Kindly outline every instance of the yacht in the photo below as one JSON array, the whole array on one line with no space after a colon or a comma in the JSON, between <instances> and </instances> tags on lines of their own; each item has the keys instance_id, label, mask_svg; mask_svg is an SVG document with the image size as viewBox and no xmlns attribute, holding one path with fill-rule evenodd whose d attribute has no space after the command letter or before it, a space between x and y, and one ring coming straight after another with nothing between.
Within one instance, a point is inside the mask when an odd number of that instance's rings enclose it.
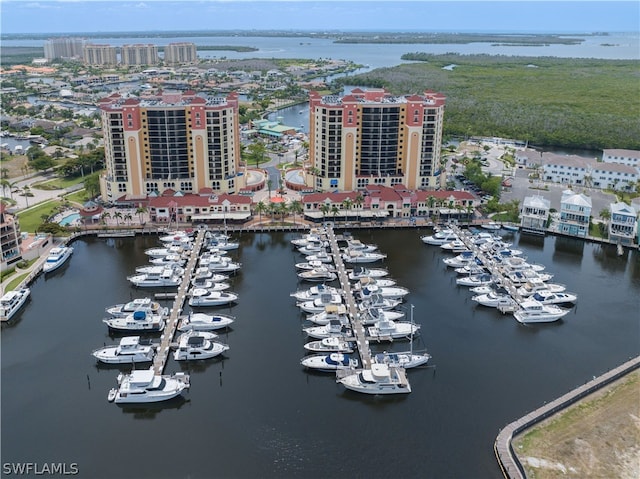
<instances>
[{"instance_id":1,"label":"yacht","mask_svg":"<svg viewBox=\"0 0 640 479\"><path fill-rule=\"evenodd\" d=\"M334 267L326 264L321 261L317 260L309 260L309 261L297 263L295 265L296 269L306 271L312 270L317 268L326 269L327 271L334 272L336 271Z\"/></svg>"},{"instance_id":2,"label":"yacht","mask_svg":"<svg viewBox=\"0 0 640 479\"><path fill-rule=\"evenodd\" d=\"M455 253L460 253L469 251L465 243L460 240L461 239L457 239L441 245L440 244L440 248L445 251Z\"/></svg>"},{"instance_id":3,"label":"yacht","mask_svg":"<svg viewBox=\"0 0 640 479\"><path fill-rule=\"evenodd\" d=\"M325 267L318 267L313 269L300 272L298 275L299 278L308 281L322 282L329 281L327 282L333 281L337 278L337 274Z\"/></svg>"},{"instance_id":4,"label":"yacht","mask_svg":"<svg viewBox=\"0 0 640 479\"><path fill-rule=\"evenodd\" d=\"M217 255L216 256L212 256L205 259L201 259L199 263L200 266L209 268L209 270L215 273L233 273L242 268L240 263L231 261L228 257Z\"/></svg>"},{"instance_id":5,"label":"yacht","mask_svg":"<svg viewBox=\"0 0 640 479\"><path fill-rule=\"evenodd\" d=\"M516 285L520 285L525 283L533 279L536 279L545 282L553 278L553 274L550 273L538 272L531 270L525 270L521 271L516 271L506 274L505 277L509 280Z\"/></svg>"},{"instance_id":6,"label":"yacht","mask_svg":"<svg viewBox=\"0 0 640 479\"><path fill-rule=\"evenodd\" d=\"M64 246L62 247L55 247L50 250L45 262L43 265L43 272L46 273L52 272L60 267L68 261L71 256L73 252L73 247Z\"/></svg>"},{"instance_id":7,"label":"yacht","mask_svg":"<svg viewBox=\"0 0 640 479\"><path fill-rule=\"evenodd\" d=\"M178 266L183 267L186 263L186 258L182 255L173 253L167 255L163 257L152 258L149 262L153 265L166 266Z\"/></svg>"},{"instance_id":8,"label":"yacht","mask_svg":"<svg viewBox=\"0 0 640 479\"><path fill-rule=\"evenodd\" d=\"M155 314L148 310L141 309L129 314L125 316L103 319L103 321L110 329L118 331L144 331L159 332L163 330L165 325L165 316L160 314Z\"/></svg>"},{"instance_id":9,"label":"yacht","mask_svg":"<svg viewBox=\"0 0 640 479\"><path fill-rule=\"evenodd\" d=\"M513 313L514 317L521 323L529 324L530 323L542 323L555 321L566 315L570 310L561 308L555 305L544 305L538 301L529 299L520 303L520 309Z\"/></svg>"},{"instance_id":10,"label":"yacht","mask_svg":"<svg viewBox=\"0 0 640 479\"><path fill-rule=\"evenodd\" d=\"M426 244L439 246L459 239L457 235L453 231L449 229L443 229L436 232L432 235L426 236L428 235L421 236L421 241Z\"/></svg>"},{"instance_id":11,"label":"yacht","mask_svg":"<svg viewBox=\"0 0 640 479\"><path fill-rule=\"evenodd\" d=\"M236 241L232 241L228 238L226 239L217 239L209 240L206 247L211 249L211 248L225 251L234 250L239 248L240 243Z\"/></svg>"},{"instance_id":12,"label":"yacht","mask_svg":"<svg viewBox=\"0 0 640 479\"><path fill-rule=\"evenodd\" d=\"M517 304L515 300L511 296L505 288L490 288L489 292L474 295L471 299L482 306L498 308L502 306L512 306Z\"/></svg>"},{"instance_id":13,"label":"yacht","mask_svg":"<svg viewBox=\"0 0 640 479\"><path fill-rule=\"evenodd\" d=\"M402 300L398 299L383 298L380 294L373 294L368 298L360 302L359 306L361 310L366 310L372 308L377 308L385 310L389 310L395 308L401 304Z\"/></svg>"},{"instance_id":14,"label":"yacht","mask_svg":"<svg viewBox=\"0 0 640 479\"><path fill-rule=\"evenodd\" d=\"M316 261L318 261L322 263L333 263L334 259L332 254L325 251L321 251L314 254L306 256L306 260L309 262Z\"/></svg>"},{"instance_id":15,"label":"yacht","mask_svg":"<svg viewBox=\"0 0 640 479\"><path fill-rule=\"evenodd\" d=\"M127 364L143 362L149 362L153 361L156 345L154 345L148 340L143 340L138 336L129 336L121 338L118 345L107 346L94 350L91 354L99 361L108 364Z\"/></svg>"},{"instance_id":16,"label":"yacht","mask_svg":"<svg viewBox=\"0 0 640 479\"><path fill-rule=\"evenodd\" d=\"M577 300L577 295L573 293L565 292L552 292L548 290L542 290L535 293L531 296L534 300L538 301L543 304L564 304L575 303Z\"/></svg>"},{"instance_id":17,"label":"yacht","mask_svg":"<svg viewBox=\"0 0 640 479\"><path fill-rule=\"evenodd\" d=\"M401 319L405 317L405 313L403 311L395 310L385 310L378 308L373 307L365 310L364 314L360 315L360 320L363 325L372 325L381 320L394 321Z\"/></svg>"},{"instance_id":18,"label":"yacht","mask_svg":"<svg viewBox=\"0 0 640 479\"><path fill-rule=\"evenodd\" d=\"M22 289L6 292L0 299L0 321L9 321L24 304L30 296L30 292L29 288L22 288Z\"/></svg>"},{"instance_id":19,"label":"yacht","mask_svg":"<svg viewBox=\"0 0 640 479\"><path fill-rule=\"evenodd\" d=\"M325 326L315 326L303 328L303 331L310 337L316 339L322 339L332 337L344 338L352 335L352 330L337 320L331 320Z\"/></svg>"},{"instance_id":20,"label":"yacht","mask_svg":"<svg viewBox=\"0 0 640 479\"><path fill-rule=\"evenodd\" d=\"M534 278L536 279L531 279L521 286L517 288L517 292L520 296L527 297L531 296L537 292L542 291L548 291L556 293L559 292L563 292L567 289L564 285L556 283L546 283L540 279Z\"/></svg>"},{"instance_id":21,"label":"yacht","mask_svg":"<svg viewBox=\"0 0 640 479\"><path fill-rule=\"evenodd\" d=\"M301 302L307 301L311 301L321 297L324 294L341 294L341 290L335 287L327 286L323 284L320 284L304 290L300 290L290 294L290 296Z\"/></svg>"},{"instance_id":22,"label":"yacht","mask_svg":"<svg viewBox=\"0 0 640 479\"><path fill-rule=\"evenodd\" d=\"M363 300L369 298L375 294L380 294L383 298L396 299L401 299L410 293L407 288L397 286L381 287L375 284L371 284L360 287L357 282L353 289L354 295L356 300Z\"/></svg>"},{"instance_id":23,"label":"yacht","mask_svg":"<svg viewBox=\"0 0 640 479\"><path fill-rule=\"evenodd\" d=\"M339 337L329 337L307 343L304 346L305 350L318 353L323 352L337 352L350 353L354 352L354 344Z\"/></svg>"},{"instance_id":24,"label":"yacht","mask_svg":"<svg viewBox=\"0 0 640 479\"><path fill-rule=\"evenodd\" d=\"M411 351L399 352L386 352L377 353L372 357L375 364L385 364L391 367L400 367L405 369L414 368L426 364L432 356L426 353L416 353Z\"/></svg>"},{"instance_id":25,"label":"yacht","mask_svg":"<svg viewBox=\"0 0 640 479\"><path fill-rule=\"evenodd\" d=\"M171 254L181 254L185 251L183 247L176 245L171 246L156 248L152 248L145 250L145 254L153 258L161 258Z\"/></svg>"},{"instance_id":26,"label":"yacht","mask_svg":"<svg viewBox=\"0 0 640 479\"><path fill-rule=\"evenodd\" d=\"M310 313L318 313L324 311L326 306L335 305L341 305L343 301L342 300L342 296L340 294L327 292L322 294L314 299L306 301L295 303L303 312Z\"/></svg>"},{"instance_id":27,"label":"yacht","mask_svg":"<svg viewBox=\"0 0 640 479\"><path fill-rule=\"evenodd\" d=\"M342 258L345 263L370 263L384 260L387 255L373 251L368 251L354 250L348 249L342 254Z\"/></svg>"},{"instance_id":28,"label":"yacht","mask_svg":"<svg viewBox=\"0 0 640 479\"><path fill-rule=\"evenodd\" d=\"M315 233L311 233L303 235L302 237L291 240L292 245L296 247L303 247L310 243L321 242L326 241L326 239L323 232L317 232Z\"/></svg>"},{"instance_id":29,"label":"yacht","mask_svg":"<svg viewBox=\"0 0 640 479\"><path fill-rule=\"evenodd\" d=\"M374 285L380 287L390 287L396 285L396 281L391 279L383 278L364 277L366 278L361 278L354 283L353 288L361 288L370 285Z\"/></svg>"},{"instance_id":30,"label":"yacht","mask_svg":"<svg viewBox=\"0 0 640 479\"><path fill-rule=\"evenodd\" d=\"M177 327L178 331L182 332L191 331L209 331L221 329L230 326L235 321L235 317L223 314L214 314L212 315L199 312L191 312L187 315L181 316Z\"/></svg>"},{"instance_id":31,"label":"yacht","mask_svg":"<svg viewBox=\"0 0 640 479\"><path fill-rule=\"evenodd\" d=\"M403 368L390 367L386 364L373 363L369 369L350 371L341 371L347 374L337 375L336 381L344 385L347 389L366 394L405 394L411 392L411 388Z\"/></svg>"},{"instance_id":32,"label":"yacht","mask_svg":"<svg viewBox=\"0 0 640 479\"><path fill-rule=\"evenodd\" d=\"M201 266L196 269L192 278L192 285L199 281L208 280L214 282L223 282L228 280L230 276L220 273L215 273L208 268Z\"/></svg>"},{"instance_id":33,"label":"yacht","mask_svg":"<svg viewBox=\"0 0 640 479\"><path fill-rule=\"evenodd\" d=\"M479 226L484 229L494 231L500 230L502 226L498 223L491 221L487 222L489 223L484 223Z\"/></svg>"},{"instance_id":34,"label":"yacht","mask_svg":"<svg viewBox=\"0 0 640 479\"><path fill-rule=\"evenodd\" d=\"M348 278L353 281L358 280L365 278L375 278L373 279L381 278L388 275L388 271L386 269L378 268L374 268L372 269L361 266L355 265L352 270L348 270Z\"/></svg>"},{"instance_id":35,"label":"yacht","mask_svg":"<svg viewBox=\"0 0 640 479\"><path fill-rule=\"evenodd\" d=\"M478 264L476 260L476 255L471 251L465 251L452 258L444 258L443 261L448 267L455 268L460 268L469 265L474 264Z\"/></svg>"},{"instance_id":36,"label":"yacht","mask_svg":"<svg viewBox=\"0 0 640 479\"><path fill-rule=\"evenodd\" d=\"M420 326L410 322L396 322L388 320L380 320L373 325L366 328L366 334L368 339L378 341L392 341L395 339L408 339L420 329Z\"/></svg>"},{"instance_id":37,"label":"yacht","mask_svg":"<svg viewBox=\"0 0 640 479\"><path fill-rule=\"evenodd\" d=\"M341 369L353 369L358 367L358 360L349 355L348 353L333 352L326 354L317 354L304 357L301 361L301 365L309 369L326 372L332 372Z\"/></svg>"},{"instance_id":38,"label":"yacht","mask_svg":"<svg viewBox=\"0 0 640 479\"><path fill-rule=\"evenodd\" d=\"M465 276L456 279L456 284L461 286L474 287L485 285L493 284L493 276L489 273L482 273L480 274Z\"/></svg>"},{"instance_id":39,"label":"yacht","mask_svg":"<svg viewBox=\"0 0 640 479\"><path fill-rule=\"evenodd\" d=\"M117 404L158 402L168 400L178 396L186 389L190 386L189 379L189 375L181 372L170 375L157 375L151 370L135 370L128 374L118 374L118 387L110 390L108 394L108 400Z\"/></svg>"},{"instance_id":40,"label":"yacht","mask_svg":"<svg viewBox=\"0 0 640 479\"><path fill-rule=\"evenodd\" d=\"M200 288L196 288L190 291L190 298L188 302L189 306L196 307L205 307L226 305L237 301L238 295L232 292L218 291L212 291Z\"/></svg>"},{"instance_id":41,"label":"yacht","mask_svg":"<svg viewBox=\"0 0 640 479\"><path fill-rule=\"evenodd\" d=\"M146 272L127 277L127 279L137 287L175 287L179 286L182 280L182 273L185 271L181 268L173 267L153 266L152 269L146 270Z\"/></svg>"},{"instance_id":42,"label":"yacht","mask_svg":"<svg viewBox=\"0 0 640 479\"><path fill-rule=\"evenodd\" d=\"M347 312L346 305L339 304L341 305L330 305L325 307L324 311L323 311L309 315L304 319L318 325L327 325L331 320L336 320L345 325L348 325L350 321Z\"/></svg>"},{"instance_id":43,"label":"yacht","mask_svg":"<svg viewBox=\"0 0 640 479\"><path fill-rule=\"evenodd\" d=\"M317 254L322 252L326 252L326 248L330 247L328 241L311 241L303 246L298 247L298 252L306 256L309 255Z\"/></svg>"},{"instance_id":44,"label":"yacht","mask_svg":"<svg viewBox=\"0 0 640 479\"><path fill-rule=\"evenodd\" d=\"M168 315L168 308L164 307L161 307L160 303L154 301L149 297L145 297L143 298L136 298L126 303L118 304L108 307L105 309L108 314L112 316L122 317L132 313L138 310L145 309L149 311L154 314Z\"/></svg>"},{"instance_id":45,"label":"yacht","mask_svg":"<svg viewBox=\"0 0 640 479\"><path fill-rule=\"evenodd\" d=\"M193 236L193 232L190 232L182 230L177 230L172 232L167 232L167 234L159 237L159 240L163 243L171 243L177 241L181 241L188 242L192 241Z\"/></svg>"},{"instance_id":46,"label":"yacht","mask_svg":"<svg viewBox=\"0 0 640 479\"><path fill-rule=\"evenodd\" d=\"M372 244L367 244L363 243L359 240L355 239L347 239L347 245L345 249L347 251L351 251L372 252L377 250L377 246Z\"/></svg>"},{"instance_id":47,"label":"yacht","mask_svg":"<svg viewBox=\"0 0 640 479\"><path fill-rule=\"evenodd\" d=\"M190 331L181 334L178 339L178 346L173 355L175 361L190 360L209 359L217 356L228 350L229 346L225 344L213 341L212 339L218 336L214 333L197 331Z\"/></svg>"}]
</instances>

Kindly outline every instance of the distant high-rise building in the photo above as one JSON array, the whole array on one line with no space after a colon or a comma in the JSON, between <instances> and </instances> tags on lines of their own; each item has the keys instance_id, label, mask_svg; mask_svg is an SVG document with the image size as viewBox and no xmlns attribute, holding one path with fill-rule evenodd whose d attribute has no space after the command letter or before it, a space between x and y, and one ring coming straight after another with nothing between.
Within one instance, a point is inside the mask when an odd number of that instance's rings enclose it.
<instances>
[{"instance_id":1,"label":"distant high-rise building","mask_svg":"<svg viewBox=\"0 0 640 479\"><path fill-rule=\"evenodd\" d=\"M44 41L44 55L46 59L51 60L61 58L83 58L83 48L86 43L86 38L66 37L58 37L56 38L51 38Z\"/></svg>"},{"instance_id":2,"label":"distant high-rise building","mask_svg":"<svg viewBox=\"0 0 640 479\"><path fill-rule=\"evenodd\" d=\"M105 148L106 174L101 181L102 198L110 202L124 196L142 197L162 192L169 189L186 193L198 193L205 188L222 193L236 193L243 185L237 183L244 178L237 175L240 157L240 145L238 115L238 95L234 92L225 97L208 97L196 95L194 91L178 92L165 91L161 95L151 98L123 98L118 94L114 94L100 101Z\"/></svg>"},{"instance_id":3,"label":"distant high-rise building","mask_svg":"<svg viewBox=\"0 0 640 479\"><path fill-rule=\"evenodd\" d=\"M130 44L121 46L121 52L120 63L125 66L138 65L154 65L159 62L158 49L156 45L152 44Z\"/></svg>"},{"instance_id":4,"label":"distant high-rise building","mask_svg":"<svg viewBox=\"0 0 640 479\"><path fill-rule=\"evenodd\" d=\"M99 66L111 66L117 64L117 54L116 47L110 45L92 44L85 44L83 51L83 59L85 64Z\"/></svg>"},{"instance_id":5,"label":"distant high-rise building","mask_svg":"<svg viewBox=\"0 0 640 479\"><path fill-rule=\"evenodd\" d=\"M439 186L441 144L445 96L439 93L426 92L422 95L398 96L392 95L383 89L354 90L349 94L341 97L332 95L323 97L316 92L310 92L310 111L309 156L315 170L309 179L315 182L314 189L351 191L366 188L370 183L390 186L401 184L410 189L427 189Z\"/></svg>"},{"instance_id":6,"label":"distant high-rise building","mask_svg":"<svg viewBox=\"0 0 640 479\"><path fill-rule=\"evenodd\" d=\"M196 46L194 43L186 42L180 42L178 43L169 43L164 49L164 61L169 64L192 63L197 60L197 55Z\"/></svg>"}]
</instances>

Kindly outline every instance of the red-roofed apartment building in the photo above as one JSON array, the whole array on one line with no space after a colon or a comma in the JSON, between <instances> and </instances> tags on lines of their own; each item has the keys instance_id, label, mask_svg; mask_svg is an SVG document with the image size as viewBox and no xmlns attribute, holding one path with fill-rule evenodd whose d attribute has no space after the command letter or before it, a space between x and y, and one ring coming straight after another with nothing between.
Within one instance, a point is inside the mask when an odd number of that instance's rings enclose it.
<instances>
[{"instance_id":1,"label":"red-roofed apartment building","mask_svg":"<svg viewBox=\"0 0 640 479\"><path fill-rule=\"evenodd\" d=\"M410 189L434 189L440 185L440 156L445 98L442 94L428 91L421 95L395 96L383 89L371 89L363 90L356 88L343 97L333 95L323 96L316 92L310 92L309 156L315 175L307 174L307 186L322 191L349 191L362 190L369 185L383 185L391 187L401 184Z\"/></svg>"},{"instance_id":2,"label":"red-roofed apartment building","mask_svg":"<svg viewBox=\"0 0 640 479\"><path fill-rule=\"evenodd\" d=\"M238 95L231 92L226 98L201 96L192 91L180 92L165 91L154 97L136 98L124 98L117 93L98 101L101 110L105 149L106 172L101 178L101 195L105 201L112 202L124 195L132 197L145 197L152 193L159 194L168 189L185 193L197 193L203 188L210 188L219 193L235 193L244 187L244 176L239 174L240 146L238 114Z\"/></svg>"},{"instance_id":3,"label":"red-roofed apartment building","mask_svg":"<svg viewBox=\"0 0 640 479\"><path fill-rule=\"evenodd\" d=\"M151 221L160 223L179 222L220 222L224 221L235 222L243 222L251 218L251 197L231 194L206 194L198 195L190 194L184 195L179 193L171 194L164 194L160 196L149 196L147 206Z\"/></svg>"}]
</instances>

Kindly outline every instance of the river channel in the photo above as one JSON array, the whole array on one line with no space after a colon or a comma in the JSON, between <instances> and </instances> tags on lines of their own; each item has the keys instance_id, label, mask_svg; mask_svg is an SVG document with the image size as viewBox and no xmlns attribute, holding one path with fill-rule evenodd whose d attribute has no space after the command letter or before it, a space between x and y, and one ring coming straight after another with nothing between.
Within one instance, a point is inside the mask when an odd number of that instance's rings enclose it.
<instances>
[{"instance_id":1,"label":"river channel","mask_svg":"<svg viewBox=\"0 0 640 479\"><path fill-rule=\"evenodd\" d=\"M232 290L240 294L238 305L220 310L237 316L232 330L222 336L231 347L223 358L185 366L169 360L166 371L190 371L192 386L185 399L158 406L122 407L107 402L107 391L115 385L118 370L97 366L89 351L116 341L102 322L105 307L149 292L130 287L125 277L147 261L144 249L158 245L155 237L77 240L72 260L61 271L34 281L31 300L14 323L2 328L2 462L77 463L80 478L332 478L336 477L495 478L500 474L492 449L495 437L504 425L639 353L640 261L637 250L617 256L614 248L561 237L532 238L509 232L506 236L534 262L542 263L579 298L576 307L561 322L526 327L492 309L474 306L468 289L455 285L455 274L441 262L447 256L437 247L424 245L418 237L429 229L362 230L355 233L362 241L375 243L388 257L384 263L394 279L411 291L405 304L415 306L414 320L422 326L418 346L425 346L432 356L428 368L409 371L412 393L402 397L373 397L345 391L331 374L310 374L299 365L305 340L302 317L289 293L305 286L297 281L293 265L302 257L291 248L292 233L242 234L236 256L244 267L232 281ZM407 349L407 343L395 342L386 349Z\"/></svg>"}]
</instances>

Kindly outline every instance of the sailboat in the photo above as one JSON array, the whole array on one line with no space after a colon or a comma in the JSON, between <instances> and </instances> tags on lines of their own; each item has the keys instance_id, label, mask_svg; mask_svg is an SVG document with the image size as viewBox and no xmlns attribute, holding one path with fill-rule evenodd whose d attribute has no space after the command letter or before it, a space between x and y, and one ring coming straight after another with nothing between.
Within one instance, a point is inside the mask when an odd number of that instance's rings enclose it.
<instances>
[{"instance_id":1,"label":"sailboat","mask_svg":"<svg viewBox=\"0 0 640 479\"><path fill-rule=\"evenodd\" d=\"M384 352L375 354L373 359L376 364L385 364L391 367L399 367L407 369L417 367L426 364L432 356L427 353L414 353L413 348L413 331L410 337L410 350L401 352ZM411 305L411 325L414 325L413 317L414 305Z\"/></svg>"}]
</instances>

